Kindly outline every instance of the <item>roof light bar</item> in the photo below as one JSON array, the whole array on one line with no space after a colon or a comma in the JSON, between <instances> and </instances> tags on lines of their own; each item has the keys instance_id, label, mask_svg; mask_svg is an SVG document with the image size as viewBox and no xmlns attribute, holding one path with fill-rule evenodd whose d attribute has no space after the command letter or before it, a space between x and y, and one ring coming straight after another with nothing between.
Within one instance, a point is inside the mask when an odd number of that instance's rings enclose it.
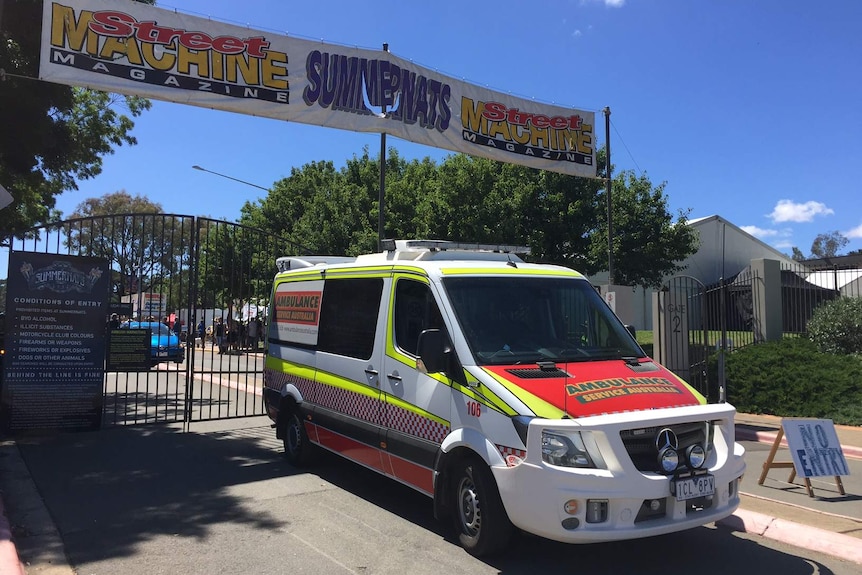
<instances>
[{"instance_id":1,"label":"roof light bar","mask_svg":"<svg viewBox=\"0 0 862 575\"><path fill-rule=\"evenodd\" d=\"M380 243L384 251L427 249L433 251L459 250L466 251L474 251L523 254L528 255L532 252L529 246L504 245L500 244L487 244L460 242L455 242L443 240L405 240L385 239Z\"/></svg>"}]
</instances>

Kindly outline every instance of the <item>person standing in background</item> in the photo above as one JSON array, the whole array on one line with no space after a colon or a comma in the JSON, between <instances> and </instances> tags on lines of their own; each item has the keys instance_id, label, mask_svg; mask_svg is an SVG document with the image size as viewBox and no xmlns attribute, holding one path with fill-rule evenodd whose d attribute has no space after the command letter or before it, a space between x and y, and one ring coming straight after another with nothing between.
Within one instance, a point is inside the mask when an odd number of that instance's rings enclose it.
<instances>
[{"instance_id":1,"label":"person standing in background","mask_svg":"<svg viewBox=\"0 0 862 575\"><path fill-rule=\"evenodd\" d=\"M225 350L225 327L223 323L221 317L215 319L215 343L218 347L219 351L217 353L222 354Z\"/></svg>"},{"instance_id":2,"label":"person standing in background","mask_svg":"<svg viewBox=\"0 0 862 575\"><path fill-rule=\"evenodd\" d=\"M260 336L260 326L258 318L254 318L249 321L248 330L248 340L249 346L253 352L257 351L258 345L258 339Z\"/></svg>"},{"instance_id":3,"label":"person standing in background","mask_svg":"<svg viewBox=\"0 0 862 575\"><path fill-rule=\"evenodd\" d=\"M200 345L203 350L205 347L205 324L202 318L197 325L197 333L200 340Z\"/></svg>"}]
</instances>

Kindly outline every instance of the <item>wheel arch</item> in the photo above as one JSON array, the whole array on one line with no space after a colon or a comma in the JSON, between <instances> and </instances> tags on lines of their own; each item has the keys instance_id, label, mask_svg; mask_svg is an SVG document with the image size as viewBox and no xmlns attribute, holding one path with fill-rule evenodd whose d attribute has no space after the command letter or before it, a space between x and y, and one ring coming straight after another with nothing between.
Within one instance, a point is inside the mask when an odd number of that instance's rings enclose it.
<instances>
[{"instance_id":1,"label":"wheel arch","mask_svg":"<svg viewBox=\"0 0 862 575\"><path fill-rule=\"evenodd\" d=\"M465 458L472 456L479 457L487 466L505 465L505 461L497 448L486 436L476 429L468 428L463 428L452 431L444 440L436 457L434 471L434 517L440 519L448 515L447 505L450 495L450 471L453 466Z\"/></svg>"},{"instance_id":2,"label":"wheel arch","mask_svg":"<svg viewBox=\"0 0 862 575\"><path fill-rule=\"evenodd\" d=\"M292 410L303 402L302 394L294 384L287 384L281 391L281 399L279 405L278 415L276 421L276 438L283 439L284 430L288 416Z\"/></svg>"}]
</instances>

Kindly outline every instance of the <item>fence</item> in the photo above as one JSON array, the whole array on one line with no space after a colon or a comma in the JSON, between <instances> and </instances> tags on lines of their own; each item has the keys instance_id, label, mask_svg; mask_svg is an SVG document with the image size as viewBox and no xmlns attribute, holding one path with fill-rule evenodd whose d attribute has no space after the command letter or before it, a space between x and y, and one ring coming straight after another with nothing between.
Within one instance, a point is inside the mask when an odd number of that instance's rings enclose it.
<instances>
[{"instance_id":1,"label":"fence","mask_svg":"<svg viewBox=\"0 0 862 575\"><path fill-rule=\"evenodd\" d=\"M836 264L815 267L800 264L782 265L781 271L782 279L782 325L784 334L803 334L807 332L807 324L817 307L826 302L842 297L862 297L862 267Z\"/></svg>"},{"instance_id":2,"label":"fence","mask_svg":"<svg viewBox=\"0 0 862 575\"><path fill-rule=\"evenodd\" d=\"M101 424L120 425L156 422L187 422L264 414L262 398L263 349L262 326L251 321L265 316L277 256L305 254L308 250L267 232L228 222L181 215L159 214L128 214L81 218L47 225L27 231L23 238L6 240L8 251L101 258L108 263L110 310L101 310L106 322L110 313L116 313L122 320L137 319L161 321L183 337L181 361L158 361L156 355L151 369L105 372ZM205 339L198 342L194 336L199 319L211 320L217 310L228 341L223 351ZM0 274L0 296L5 301L5 274Z\"/></svg>"},{"instance_id":3,"label":"fence","mask_svg":"<svg viewBox=\"0 0 862 575\"><path fill-rule=\"evenodd\" d=\"M726 353L757 343L807 334L807 324L818 307L840 297L862 297L862 266L834 264L819 266L760 259L754 261L735 276L712 285L698 287L699 282L687 276L677 276L666 283L663 296L656 295L654 308L660 312L654 324L655 357L683 377L712 400L724 397L723 361ZM717 375L710 376L707 366L715 354L718 362ZM684 317L680 320L680 310L684 310ZM681 320L684 330L679 329Z\"/></svg>"}]
</instances>

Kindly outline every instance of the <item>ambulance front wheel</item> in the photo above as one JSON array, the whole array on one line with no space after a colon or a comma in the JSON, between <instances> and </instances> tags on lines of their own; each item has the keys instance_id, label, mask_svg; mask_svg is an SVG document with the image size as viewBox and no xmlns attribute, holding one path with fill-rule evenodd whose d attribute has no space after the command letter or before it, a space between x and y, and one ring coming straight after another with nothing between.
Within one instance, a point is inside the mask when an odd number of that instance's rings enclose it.
<instances>
[{"instance_id":1,"label":"ambulance front wheel","mask_svg":"<svg viewBox=\"0 0 862 575\"><path fill-rule=\"evenodd\" d=\"M285 458L290 464L296 467L301 467L307 465L311 459L313 446L310 442L305 428L304 423L298 413L298 409L294 408L289 414L286 422L282 439L283 441Z\"/></svg>"},{"instance_id":2,"label":"ambulance front wheel","mask_svg":"<svg viewBox=\"0 0 862 575\"><path fill-rule=\"evenodd\" d=\"M498 553L505 548L512 536L514 529L503 506L497 487L490 470L486 463L476 456L469 456L459 461L452 476L453 484L452 498L454 507L452 514L460 544L471 554L478 557Z\"/></svg>"}]
</instances>

